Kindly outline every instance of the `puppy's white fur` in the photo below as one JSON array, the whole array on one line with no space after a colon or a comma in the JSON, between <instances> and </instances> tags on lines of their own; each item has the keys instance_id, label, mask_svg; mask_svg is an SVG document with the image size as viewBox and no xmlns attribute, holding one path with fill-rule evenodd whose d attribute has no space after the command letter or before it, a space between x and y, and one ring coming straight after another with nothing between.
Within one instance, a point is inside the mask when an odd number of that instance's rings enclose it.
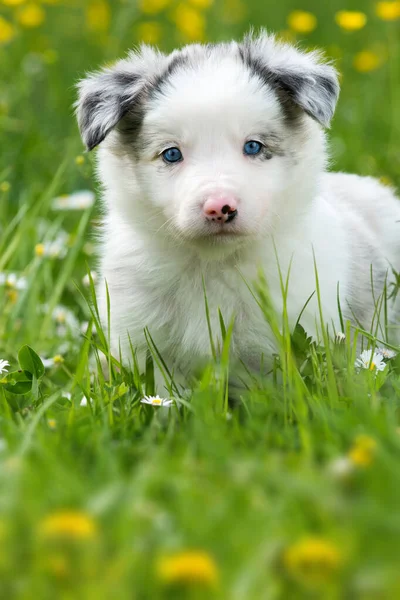
<instances>
[{"instance_id":1,"label":"puppy's white fur","mask_svg":"<svg viewBox=\"0 0 400 600\"><path fill-rule=\"evenodd\" d=\"M390 189L369 178L326 172L326 144L323 126L329 125L339 92L334 68L322 62L319 53L302 53L298 49L277 42L273 37L262 33L259 38L248 38L241 42L208 46L192 45L166 56L146 46L108 69L82 80L77 108L83 138L90 149L100 143L97 173L102 184L105 213L101 264L102 278L107 280L111 301L111 332L114 351L121 345L124 356L129 357L129 337L140 352L145 350L144 327L148 327L160 352L173 369L188 373L197 359L206 358L211 353L202 291L204 277L214 335L219 332L218 307L227 321L235 317L232 350L235 356L256 367L262 354L271 354L275 349L273 335L243 280L254 281L261 266L278 314L282 311L282 296L277 257L284 279L290 270L287 307L292 326L315 288L314 256L317 264L324 320L340 330L337 305L337 286L345 316L356 320L369 330L375 310L371 282L371 264L376 302L388 275L388 286L392 280L391 268L400 269L400 204ZM238 198L238 216L226 227L205 220L202 208L205 200L216 193ZM300 320L309 334L317 335L318 309L315 293ZM243 145L248 140L261 139L267 149L263 158L243 155ZM167 166L160 155L167 147L179 147L183 154L183 162ZM99 284L100 308L106 322L105 285ZM396 306L390 305L389 321L395 321Z\"/></svg>"}]
</instances>

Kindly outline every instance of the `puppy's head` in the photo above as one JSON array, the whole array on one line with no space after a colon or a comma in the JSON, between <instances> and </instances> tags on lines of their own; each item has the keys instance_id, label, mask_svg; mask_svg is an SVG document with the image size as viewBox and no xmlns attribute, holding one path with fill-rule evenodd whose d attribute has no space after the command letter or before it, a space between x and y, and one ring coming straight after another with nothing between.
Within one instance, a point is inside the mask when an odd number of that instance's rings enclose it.
<instances>
[{"instance_id":1,"label":"puppy's head","mask_svg":"<svg viewBox=\"0 0 400 600\"><path fill-rule=\"evenodd\" d=\"M263 34L256 38L250 36L241 43L188 46L167 56L145 46L110 68L94 74L80 82L77 114L82 137L89 151L102 142L100 175L119 209L133 222L144 216L142 224L160 235L173 235L193 243L211 245L232 243L270 231L283 215L289 215L311 195L316 178L324 164L324 128L330 124L339 92L337 76L333 67L322 62L319 53L303 53L291 46L277 42L274 37Z\"/></svg>"}]
</instances>

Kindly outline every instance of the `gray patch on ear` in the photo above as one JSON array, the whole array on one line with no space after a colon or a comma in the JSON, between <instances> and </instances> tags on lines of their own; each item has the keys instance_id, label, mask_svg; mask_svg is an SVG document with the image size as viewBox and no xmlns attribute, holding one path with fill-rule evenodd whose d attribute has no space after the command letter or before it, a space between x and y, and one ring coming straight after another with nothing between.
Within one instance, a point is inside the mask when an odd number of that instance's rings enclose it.
<instances>
[{"instance_id":1,"label":"gray patch on ear","mask_svg":"<svg viewBox=\"0 0 400 600\"><path fill-rule=\"evenodd\" d=\"M79 83L79 99L77 103L77 118L82 138L88 150L91 150L98 145L124 116L140 91L143 81L140 76L128 72L108 70L91 76Z\"/></svg>"},{"instance_id":2,"label":"gray patch on ear","mask_svg":"<svg viewBox=\"0 0 400 600\"><path fill-rule=\"evenodd\" d=\"M333 116L340 89L336 71L331 65L321 63L321 56L318 52L302 53L294 47L276 41L274 37L266 34L254 39L250 34L239 47L239 54L244 64L265 84L275 89L282 104L285 113L289 120L294 120L299 116L296 107L300 108L307 114L322 125L328 127Z\"/></svg>"},{"instance_id":3,"label":"gray patch on ear","mask_svg":"<svg viewBox=\"0 0 400 600\"><path fill-rule=\"evenodd\" d=\"M81 134L88 150L92 149L102 142L111 130L117 126L125 140L137 134L144 116L146 103L153 93L160 92L170 76L179 68L186 64L186 58L182 51L177 51L168 56L144 44L138 51L134 51L129 54L128 58L121 60L114 66L92 74L78 84L79 98L75 105Z\"/></svg>"}]
</instances>

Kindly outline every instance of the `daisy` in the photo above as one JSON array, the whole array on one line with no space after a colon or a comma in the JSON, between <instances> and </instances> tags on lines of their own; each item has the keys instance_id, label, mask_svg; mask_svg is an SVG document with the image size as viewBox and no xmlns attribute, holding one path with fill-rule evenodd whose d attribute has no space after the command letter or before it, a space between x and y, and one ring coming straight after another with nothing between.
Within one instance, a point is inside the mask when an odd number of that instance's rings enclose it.
<instances>
[{"instance_id":1,"label":"daisy","mask_svg":"<svg viewBox=\"0 0 400 600\"><path fill-rule=\"evenodd\" d=\"M56 324L57 328L57 333L62 337L66 335L68 331L77 331L79 328L79 322L75 315L71 310L66 307L62 305L57 305L53 311L53 319Z\"/></svg>"},{"instance_id":2,"label":"daisy","mask_svg":"<svg viewBox=\"0 0 400 600\"><path fill-rule=\"evenodd\" d=\"M390 349L386 348L377 348L376 351L378 353L384 358L389 360L390 359L394 358L397 354L396 352Z\"/></svg>"},{"instance_id":3,"label":"daisy","mask_svg":"<svg viewBox=\"0 0 400 600\"><path fill-rule=\"evenodd\" d=\"M339 331L339 332L336 333L335 339L336 343L343 343L345 341L346 337L344 333Z\"/></svg>"},{"instance_id":4,"label":"daisy","mask_svg":"<svg viewBox=\"0 0 400 600\"><path fill-rule=\"evenodd\" d=\"M0 374L5 373L9 372L8 371L7 367L9 366L9 362L5 360L0 360Z\"/></svg>"},{"instance_id":5,"label":"daisy","mask_svg":"<svg viewBox=\"0 0 400 600\"><path fill-rule=\"evenodd\" d=\"M153 406L161 406L168 407L172 405L173 404L173 400L160 398L157 394L156 396L144 396L140 402L144 404L149 404Z\"/></svg>"},{"instance_id":6,"label":"daisy","mask_svg":"<svg viewBox=\"0 0 400 600\"><path fill-rule=\"evenodd\" d=\"M372 349L370 349L362 352L355 362L355 367L359 369L364 369L372 371L382 371L386 368L386 363L384 362L382 354L375 352L373 353Z\"/></svg>"},{"instance_id":7,"label":"daisy","mask_svg":"<svg viewBox=\"0 0 400 600\"><path fill-rule=\"evenodd\" d=\"M66 256L68 249L69 235L66 231L60 230L56 238L52 241L48 241L41 243L36 244L35 248L35 252L36 256L41 257L45 257L62 259Z\"/></svg>"},{"instance_id":8,"label":"daisy","mask_svg":"<svg viewBox=\"0 0 400 600\"><path fill-rule=\"evenodd\" d=\"M89 208L93 205L95 200L95 196L93 192L89 190L81 190L69 195L64 195L54 198L52 202L52 210L83 210Z\"/></svg>"},{"instance_id":9,"label":"daisy","mask_svg":"<svg viewBox=\"0 0 400 600\"><path fill-rule=\"evenodd\" d=\"M11 273L7 274L3 273L0 273L0 285L9 288L13 289L22 290L27 288L27 281L25 277L19 276L15 273Z\"/></svg>"},{"instance_id":10,"label":"daisy","mask_svg":"<svg viewBox=\"0 0 400 600\"><path fill-rule=\"evenodd\" d=\"M90 279L89 274L87 274L83 277L82 281L83 285L87 287L91 286L90 285ZM91 278L94 284L97 282L97 274L94 270L90 272Z\"/></svg>"}]
</instances>

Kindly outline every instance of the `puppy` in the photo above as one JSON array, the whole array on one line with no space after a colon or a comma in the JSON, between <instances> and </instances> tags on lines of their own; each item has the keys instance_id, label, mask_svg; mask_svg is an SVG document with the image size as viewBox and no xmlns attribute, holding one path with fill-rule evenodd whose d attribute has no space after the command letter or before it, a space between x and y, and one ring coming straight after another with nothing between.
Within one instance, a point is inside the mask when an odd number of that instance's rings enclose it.
<instances>
[{"instance_id":1,"label":"puppy","mask_svg":"<svg viewBox=\"0 0 400 600\"><path fill-rule=\"evenodd\" d=\"M390 189L371 178L326 171L327 151L324 129L329 126L339 94L338 75L332 66L323 62L318 52L304 53L263 32L257 37L250 35L241 42L187 46L168 55L144 45L115 64L80 81L77 114L81 135L89 151L99 145L96 170L102 186L105 211L101 264L102 282L98 291L103 320L107 322L105 278L111 301L111 333L113 350L130 360L130 339L141 357L146 351L144 328L148 327L158 349L172 370L188 375L197 361L211 356L203 289L205 285L213 334L220 332L218 308L228 323L234 316L231 355L256 368L262 355L272 355L276 348L274 336L247 285L255 281L261 267L265 276L273 305L280 316L283 306L281 279L289 278L286 306L290 325L294 325L302 311L301 322L308 333L316 337L320 332L315 270L317 266L324 322L333 330L339 331L338 290L343 315L368 331L377 320L376 309L385 286L391 290L394 269L400 269L400 204ZM397 308L391 300L387 303L388 320L394 324Z\"/></svg>"}]
</instances>

